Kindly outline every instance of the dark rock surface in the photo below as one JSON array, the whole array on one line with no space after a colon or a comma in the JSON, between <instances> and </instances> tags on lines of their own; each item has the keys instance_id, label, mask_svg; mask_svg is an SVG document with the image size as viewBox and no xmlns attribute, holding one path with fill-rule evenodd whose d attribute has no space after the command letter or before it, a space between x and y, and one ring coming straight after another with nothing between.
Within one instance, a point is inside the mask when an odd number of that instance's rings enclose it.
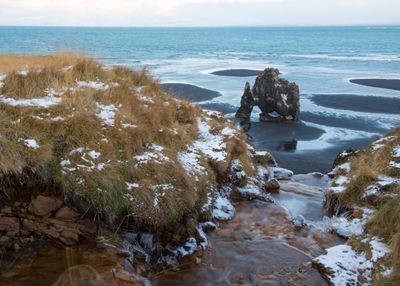
<instances>
[{"instance_id":1,"label":"dark rock surface","mask_svg":"<svg viewBox=\"0 0 400 286\"><path fill-rule=\"evenodd\" d=\"M279 122L286 121L299 121L300 105L299 89L296 84L280 78L280 74L279 70L272 68L266 68L263 73L258 76L252 89L250 89L250 84L246 83L245 89L241 101L241 105L235 117L247 120L250 119L251 112L254 106L257 106L261 109L260 120L265 121Z\"/></svg>"}]
</instances>

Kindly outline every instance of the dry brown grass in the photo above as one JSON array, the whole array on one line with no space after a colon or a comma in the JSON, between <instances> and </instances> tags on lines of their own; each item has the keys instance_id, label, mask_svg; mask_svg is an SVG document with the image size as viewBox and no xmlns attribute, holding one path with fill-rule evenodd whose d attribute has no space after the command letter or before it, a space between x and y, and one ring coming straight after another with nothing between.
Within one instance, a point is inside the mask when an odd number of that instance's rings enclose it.
<instances>
[{"instance_id":1,"label":"dry brown grass","mask_svg":"<svg viewBox=\"0 0 400 286\"><path fill-rule=\"evenodd\" d=\"M250 175L254 170L247 154L247 141L243 134L227 143L228 159L218 172L205 157L201 159L208 172L208 176L200 176L198 183L177 162L176 154L197 138L197 117L202 116L202 110L197 106L185 101L178 101L162 92L157 81L153 79L145 69L138 72L119 67L105 69L95 61L80 56L66 55L35 57L4 55L0 57L0 71L8 72L0 94L16 99L45 97L48 87L56 90L71 88L61 95L61 103L47 108L12 106L0 102L0 179L13 174L17 179L27 167L43 180L55 185L60 188L68 201L80 201L81 211L98 216L113 226L119 225L122 220L125 227L143 227L147 230L162 232L172 225L181 223L191 217L196 217L207 198L207 192L213 192L221 177L226 172L231 160L239 158ZM139 165L131 158L148 151L149 143L164 146L163 154L169 158L171 162L160 164L155 162ZM98 116L97 104L116 106L114 126L106 126ZM99 90L77 87L76 80L89 81L100 81L110 85L109 89ZM212 119L213 131L218 132L229 124L220 116ZM34 138L40 145L39 149L26 148L20 140ZM159 184L170 184L175 189L170 192L154 188ZM69 159L73 171L63 170L59 162ZM87 153L91 150L101 153L100 158L90 159ZM127 190L127 182L139 184L139 188ZM80 167L103 163L104 169ZM21 70L30 70L27 75L17 74ZM70 153L77 148L84 148L82 152ZM157 195L159 203L158 207L153 206ZM9 192L0 186L0 193ZM58 121L51 120L58 117L64 118ZM124 127L127 123L134 127Z\"/></svg>"},{"instance_id":2,"label":"dry brown grass","mask_svg":"<svg viewBox=\"0 0 400 286\"><path fill-rule=\"evenodd\" d=\"M338 205L342 206L344 210L351 210L355 206L365 206L376 210L374 216L366 225L366 234L383 238L386 243L390 246L392 251L388 258L384 259L378 263L389 267L393 267L393 274L389 277L382 277L377 269L374 274L373 281L373 285L397 285L400 278L400 186L390 188L384 190L398 195L392 199L383 203L379 201L373 202L365 201L361 199L362 194L367 186L377 181L379 175L400 177L400 172L389 167L389 161L398 160L392 157L392 152L394 147L400 145L400 127L385 135L386 136L398 136L398 138L392 141L386 141L383 147L376 151L373 151L371 146L358 154L350 160L352 168L348 176L351 180L344 192L337 194L328 194L327 200L330 200L327 205ZM369 250L364 243L361 243L362 238L358 237L353 237L349 243L359 251L366 251L368 255Z\"/></svg>"}]
</instances>

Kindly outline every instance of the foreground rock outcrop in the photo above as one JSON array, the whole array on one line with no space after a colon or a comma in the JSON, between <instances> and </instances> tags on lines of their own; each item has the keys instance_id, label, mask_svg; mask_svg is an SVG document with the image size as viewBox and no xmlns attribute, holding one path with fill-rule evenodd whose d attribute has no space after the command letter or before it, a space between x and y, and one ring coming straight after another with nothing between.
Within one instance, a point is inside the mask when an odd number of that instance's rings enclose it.
<instances>
[{"instance_id":1,"label":"foreground rock outcrop","mask_svg":"<svg viewBox=\"0 0 400 286\"><path fill-rule=\"evenodd\" d=\"M242 119L249 120L254 106L258 106L261 110L260 119L262 121L271 121L275 122L288 121L299 121L300 106L299 89L297 85L279 77L280 73L278 69L270 68L266 68L263 73L258 76L252 89L250 88L250 84L247 82L245 86L244 93L241 99L241 105L235 116ZM271 114L276 112L277 116Z\"/></svg>"}]
</instances>

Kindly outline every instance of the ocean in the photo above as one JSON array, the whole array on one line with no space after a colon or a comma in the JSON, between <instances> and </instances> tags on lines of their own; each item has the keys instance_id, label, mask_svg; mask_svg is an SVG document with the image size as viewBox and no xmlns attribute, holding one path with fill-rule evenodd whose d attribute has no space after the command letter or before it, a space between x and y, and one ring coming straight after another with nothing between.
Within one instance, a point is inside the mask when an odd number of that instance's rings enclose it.
<instances>
[{"instance_id":1,"label":"ocean","mask_svg":"<svg viewBox=\"0 0 400 286\"><path fill-rule=\"evenodd\" d=\"M84 52L106 64L117 64L137 69L147 66L153 75L162 82L188 83L220 92L222 96L216 98L211 101L238 106L245 82L253 83L256 77L232 77L211 75L213 71L229 69L263 69L267 67L276 67L281 71L283 77L298 84L301 91L302 119L307 127L323 131L319 135L309 136L291 128L283 128L281 133L275 141L266 143L261 139L255 139L257 147L267 149L280 145L279 140L288 140L293 137L298 140L296 154L304 154L337 146L339 142L344 142L340 147L346 147L362 145L397 125L400 125L400 91L362 86L350 83L348 79L361 78L400 79L400 26L361 27L301 27L291 28L243 27L221 28L95 28L61 27L0 27L0 53L45 54L66 51ZM386 104L392 109L386 113L384 106L375 110L370 106L366 109L359 109L365 102L354 102L347 106L332 106L338 98L337 95L344 95L350 98L357 96L387 98ZM314 98L316 94L332 101L330 105L322 104ZM311 171L312 168L298 168L299 172ZM256 123L258 117L255 111L252 117ZM393 107L399 106L399 112L393 112Z\"/></svg>"}]
</instances>

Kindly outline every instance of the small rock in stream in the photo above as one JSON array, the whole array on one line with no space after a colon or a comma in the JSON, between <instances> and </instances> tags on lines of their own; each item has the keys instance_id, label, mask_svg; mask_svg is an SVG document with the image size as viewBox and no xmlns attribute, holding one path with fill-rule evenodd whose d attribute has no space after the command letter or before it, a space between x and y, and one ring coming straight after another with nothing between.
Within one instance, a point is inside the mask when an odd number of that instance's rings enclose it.
<instances>
[{"instance_id":1,"label":"small rock in stream","mask_svg":"<svg viewBox=\"0 0 400 286\"><path fill-rule=\"evenodd\" d=\"M305 218L301 215L297 215L297 216L293 218L293 222L295 230L299 230L303 228L306 224L305 222Z\"/></svg>"}]
</instances>

